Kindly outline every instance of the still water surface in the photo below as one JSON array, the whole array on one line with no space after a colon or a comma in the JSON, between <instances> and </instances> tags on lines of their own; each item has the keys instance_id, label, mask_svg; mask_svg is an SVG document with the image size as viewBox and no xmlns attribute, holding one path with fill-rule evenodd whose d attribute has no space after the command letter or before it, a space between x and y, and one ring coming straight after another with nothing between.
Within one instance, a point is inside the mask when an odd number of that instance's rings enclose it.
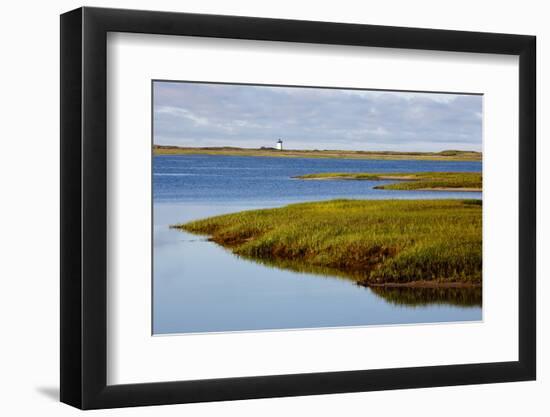
<instances>
[{"instance_id":1,"label":"still water surface","mask_svg":"<svg viewBox=\"0 0 550 417\"><path fill-rule=\"evenodd\" d=\"M292 179L293 176L317 172L366 172L481 171L481 162L401 161L251 157L193 155L189 156L155 156L153 162L154 242L153 255L153 333L157 334L352 326L481 320L480 295L467 290L456 291L410 290L374 291L342 278L297 272L271 267L237 257L204 237L170 229L169 225L221 214L257 208L278 207L297 202L327 200L340 198L380 199L431 198L480 198L482 193L374 190L373 186L384 182L338 180L330 181L303 181Z\"/></svg>"}]
</instances>

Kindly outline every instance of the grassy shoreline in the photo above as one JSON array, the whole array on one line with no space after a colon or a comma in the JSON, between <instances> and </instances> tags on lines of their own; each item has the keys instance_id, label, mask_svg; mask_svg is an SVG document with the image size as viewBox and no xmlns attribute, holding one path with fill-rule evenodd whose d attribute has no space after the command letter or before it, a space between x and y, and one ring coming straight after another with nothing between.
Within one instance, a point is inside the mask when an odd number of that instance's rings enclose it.
<instances>
[{"instance_id":1,"label":"grassy shoreline","mask_svg":"<svg viewBox=\"0 0 550 417\"><path fill-rule=\"evenodd\" d=\"M315 173L298 176L293 178L304 180L367 180L371 181L390 180L394 180L399 182L374 187L375 189L398 190L439 191L465 191L478 192L482 191L482 174L474 172L433 172L411 173Z\"/></svg>"},{"instance_id":2,"label":"grassy shoreline","mask_svg":"<svg viewBox=\"0 0 550 417\"><path fill-rule=\"evenodd\" d=\"M218 147L185 147L153 145L153 155L218 155L241 156L279 157L294 158L330 158L363 159L402 160L428 160L451 161L482 161L482 156L481 152L469 151L448 150L439 152L405 152L383 151L357 151L335 150L284 150L280 151L272 148L258 148Z\"/></svg>"},{"instance_id":3,"label":"grassy shoreline","mask_svg":"<svg viewBox=\"0 0 550 417\"><path fill-rule=\"evenodd\" d=\"M345 277L365 286L380 287L409 287L452 288L479 287L481 283L482 249L481 200L334 200L330 201L295 204L279 208L246 211L214 217L172 226L195 234L208 235L210 240L230 250L236 255L280 268Z\"/></svg>"}]
</instances>

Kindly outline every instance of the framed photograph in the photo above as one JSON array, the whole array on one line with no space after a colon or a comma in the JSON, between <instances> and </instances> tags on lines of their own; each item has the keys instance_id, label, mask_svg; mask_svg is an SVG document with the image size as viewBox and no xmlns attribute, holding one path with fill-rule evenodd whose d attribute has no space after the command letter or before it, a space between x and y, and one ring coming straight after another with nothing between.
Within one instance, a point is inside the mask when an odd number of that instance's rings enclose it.
<instances>
[{"instance_id":1,"label":"framed photograph","mask_svg":"<svg viewBox=\"0 0 550 417\"><path fill-rule=\"evenodd\" d=\"M535 251L536 242L535 37L531 36L227 16L92 8L85 7L61 15L61 402L87 409L533 380L536 376Z\"/></svg>"}]
</instances>

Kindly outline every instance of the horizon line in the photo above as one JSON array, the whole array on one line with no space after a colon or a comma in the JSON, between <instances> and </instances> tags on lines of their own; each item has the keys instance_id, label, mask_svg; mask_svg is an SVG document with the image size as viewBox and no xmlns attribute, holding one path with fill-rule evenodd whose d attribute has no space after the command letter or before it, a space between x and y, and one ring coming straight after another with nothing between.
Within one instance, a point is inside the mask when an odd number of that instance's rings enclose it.
<instances>
[{"instance_id":1,"label":"horizon line","mask_svg":"<svg viewBox=\"0 0 550 417\"><path fill-rule=\"evenodd\" d=\"M333 151L342 152L357 152L380 153L427 153L456 152L466 152L482 154L483 151L454 149L442 149L438 151L429 151L407 150L400 151L394 150L368 150L346 149L317 149L313 148L309 149L286 149L278 150L277 148L269 146L255 147L244 147L227 145L225 146L186 146L176 145L154 144L153 142L153 147L175 148L184 149L207 149L211 150L216 149L232 149L255 150L266 150L287 151L308 152L306 151L329 152Z\"/></svg>"}]
</instances>

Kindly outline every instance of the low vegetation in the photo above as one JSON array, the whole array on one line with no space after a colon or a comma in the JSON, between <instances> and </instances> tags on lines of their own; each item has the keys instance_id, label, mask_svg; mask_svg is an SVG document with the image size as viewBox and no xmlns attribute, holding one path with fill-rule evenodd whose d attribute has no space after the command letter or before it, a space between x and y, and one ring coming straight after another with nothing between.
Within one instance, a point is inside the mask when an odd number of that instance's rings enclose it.
<instances>
[{"instance_id":1,"label":"low vegetation","mask_svg":"<svg viewBox=\"0 0 550 417\"><path fill-rule=\"evenodd\" d=\"M468 191L482 191L482 174L475 172L422 172L420 173L319 173L303 175L295 178L309 180L368 180L372 181L387 180L392 180L399 181L394 183L376 186L375 189L404 190L445 190Z\"/></svg>"},{"instance_id":2,"label":"low vegetation","mask_svg":"<svg viewBox=\"0 0 550 417\"><path fill-rule=\"evenodd\" d=\"M374 287L403 285L408 286L441 287L480 286L482 276L482 208L480 200L335 200L331 201L295 204L280 208L247 211L213 217L173 226L197 234L208 235L209 239L229 249L237 255L281 268L347 277L360 284Z\"/></svg>"},{"instance_id":3,"label":"low vegetation","mask_svg":"<svg viewBox=\"0 0 550 417\"><path fill-rule=\"evenodd\" d=\"M185 147L153 145L153 154L158 155L221 155L244 156L280 157L301 158L331 158L364 159L403 160L429 160L452 161L481 161L483 155L479 152L469 151L447 150L439 152L405 152L383 151L355 151L333 150L279 150L272 148L258 148L220 147Z\"/></svg>"}]
</instances>

